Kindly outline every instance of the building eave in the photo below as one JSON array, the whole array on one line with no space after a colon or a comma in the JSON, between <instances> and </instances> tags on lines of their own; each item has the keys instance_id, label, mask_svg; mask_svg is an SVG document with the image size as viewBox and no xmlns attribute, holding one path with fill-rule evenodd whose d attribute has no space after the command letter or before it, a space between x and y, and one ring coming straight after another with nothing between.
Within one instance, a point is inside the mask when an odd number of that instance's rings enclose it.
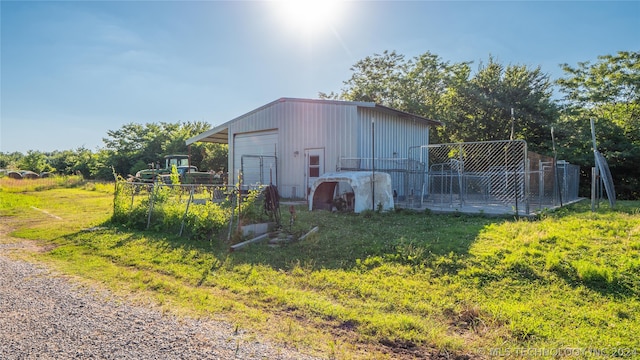
<instances>
[{"instance_id":1,"label":"building eave","mask_svg":"<svg viewBox=\"0 0 640 360\"><path fill-rule=\"evenodd\" d=\"M379 111L392 114L402 118L406 118L425 123L430 126L443 126L443 123L439 121L425 118L420 116L381 105L371 102L364 102L336 100L314 99L290 98L280 98L244 114L193 137L186 140L186 144L190 145L197 142L206 142L213 143L228 144L229 140L229 126L235 122L252 114L279 103L286 102L311 103L343 105L348 105L355 106L359 108L370 108Z\"/></svg>"}]
</instances>

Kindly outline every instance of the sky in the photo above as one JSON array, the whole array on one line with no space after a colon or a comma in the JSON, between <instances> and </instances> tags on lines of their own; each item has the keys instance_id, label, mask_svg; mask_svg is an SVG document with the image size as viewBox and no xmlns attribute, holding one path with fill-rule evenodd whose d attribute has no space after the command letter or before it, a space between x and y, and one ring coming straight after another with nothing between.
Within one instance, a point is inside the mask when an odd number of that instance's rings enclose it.
<instances>
[{"instance_id":1,"label":"sky","mask_svg":"<svg viewBox=\"0 0 640 360\"><path fill-rule=\"evenodd\" d=\"M86 149L94 151L104 148L103 137L129 123L145 123L203 121L216 126L282 97L318 99L318 92L339 92L351 75L350 67L363 58L389 50L410 58L428 52L450 62L473 61L472 69L492 56L498 63L539 67L553 79L564 76L559 64L566 63L574 67L585 61L596 62L599 55L615 54L619 51L640 51L640 0L620 2L612 1L351 1L250 2L246 1L2 1L0 8L0 153Z\"/></svg>"}]
</instances>

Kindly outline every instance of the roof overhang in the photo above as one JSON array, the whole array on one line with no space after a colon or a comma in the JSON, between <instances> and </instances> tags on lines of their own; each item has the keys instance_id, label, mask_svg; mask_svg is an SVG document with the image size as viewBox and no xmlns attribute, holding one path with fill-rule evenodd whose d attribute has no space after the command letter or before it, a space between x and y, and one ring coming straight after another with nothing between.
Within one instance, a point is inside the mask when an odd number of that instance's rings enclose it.
<instances>
[{"instance_id":1,"label":"roof overhang","mask_svg":"<svg viewBox=\"0 0 640 360\"><path fill-rule=\"evenodd\" d=\"M229 132L229 123L227 122L211 129L207 131L197 135L186 140L186 144L190 145L197 142L203 142L224 144L228 144Z\"/></svg>"},{"instance_id":2,"label":"roof overhang","mask_svg":"<svg viewBox=\"0 0 640 360\"><path fill-rule=\"evenodd\" d=\"M429 119L413 114L388 107L371 102L358 102L350 101L328 100L303 99L291 98L281 98L258 108L246 114L215 127L207 131L186 140L186 144L190 145L197 142L204 142L225 144L229 144L229 125L242 118L248 115L273 105L280 102L300 102L329 103L347 105L352 105L361 108L370 108L382 112L424 123L430 126L443 126L444 124L440 121Z\"/></svg>"}]
</instances>

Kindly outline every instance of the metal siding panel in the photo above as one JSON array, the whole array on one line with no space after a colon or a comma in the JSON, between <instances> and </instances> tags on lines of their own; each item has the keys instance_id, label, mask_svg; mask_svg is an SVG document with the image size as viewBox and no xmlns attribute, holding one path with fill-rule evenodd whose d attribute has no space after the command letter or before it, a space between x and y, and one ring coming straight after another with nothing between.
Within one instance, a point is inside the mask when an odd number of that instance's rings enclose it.
<instances>
[{"instance_id":1,"label":"metal siding panel","mask_svg":"<svg viewBox=\"0 0 640 360\"><path fill-rule=\"evenodd\" d=\"M372 158L371 120L375 120L375 158L379 159L386 158L394 158L394 152L396 152L396 158L406 158L408 155L408 150L410 146L421 145L428 145L428 125L408 119L393 115L379 112L374 110L360 108L360 118L358 123L360 127L358 132L359 140L358 157L367 158ZM394 189L401 195L405 195L405 178L398 172L392 172L391 174L394 184ZM385 166L381 162L379 166Z\"/></svg>"},{"instance_id":2,"label":"metal siding panel","mask_svg":"<svg viewBox=\"0 0 640 360\"><path fill-rule=\"evenodd\" d=\"M405 119L385 113L382 113L369 109L364 108L360 110L360 128L358 133L359 145L358 150L359 154L358 157L371 157L372 147L371 132L372 128L371 121L373 118L375 129L375 158L392 158L395 151L397 153L396 157L403 158L408 156L408 149L410 146L423 145L428 145L428 126L424 124L408 119Z\"/></svg>"},{"instance_id":3,"label":"metal siding panel","mask_svg":"<svg viewBox=\"0 0 640 360\"><path fill-rule=\"evenodd\" d=\"M311 148L325 148L325 171L335 171L340 157L353 157L358 156L360 129L359 120L361 116L357 106L353 104L319 103L311 102L283 101L266 108L251 113L229 125L229 139L232 144L234 134L277 129L278 137L278 186L283 197L291 197L295 186L295 196L304 197L305 171L304 150ZM232 145L229 150L229 169L237 177L237 170L233 160L236 156ZM230 183L236 183L236 178L230 177ZM298 151L297 155L293 154Z\"/></svg>"},{"instance_id":4,"label":"metal siding panel","mask_svg":"<svg viewBox=\"0 0 640 360\"><path fill-rule=\"evenodd\" d=\"M241 169L242 155L263 155L272 156L277 154L278 131L264 131L262 132L236 134L233 142L235 151L234 160L234 169ZM277 184L276 174L274 169L275 163L273 158L263 158L263 167L261 170L259 159L253 159L245 158L244 165L243 183L248 184L253 184L257 183L268 184L271 177L269 171L272 170L273 183Z\"/></svg>"},{"instance_id":5,"label":"metal siding panel","mask_svg":"<svg viewBox=\"0 0 640 360\"><path fill-rule=\"evenodd\" d=\"M271 107L266 108L256 112L248 114L244 117L229 125L229 138L231 145L234 141L234 136L237 134L263 131L268 130L277 130L277 121L276 121L279 103ZM232 184L236 182L239 169L239 161L240 157L237 155L235 149L229 148L229 159L230 173L234 175L228 180Z\"/></svg>"},{"instance_id":6,"label":"metal siding panel","mask_svg":"<svg viewBox=\"0 0 640 360\"><path fill-rule=\"evenodd\" d=\"M292 102L286 102L282 104L282 116L283 130L281 138L283 152L282 157L282 188L279 189L282 196L300 198L303 194L303 177L300 169L304 168L304 136L303 132L305 128L300 118L302 113L298 108L297 104Z\"/></svg>"}]
</instances>

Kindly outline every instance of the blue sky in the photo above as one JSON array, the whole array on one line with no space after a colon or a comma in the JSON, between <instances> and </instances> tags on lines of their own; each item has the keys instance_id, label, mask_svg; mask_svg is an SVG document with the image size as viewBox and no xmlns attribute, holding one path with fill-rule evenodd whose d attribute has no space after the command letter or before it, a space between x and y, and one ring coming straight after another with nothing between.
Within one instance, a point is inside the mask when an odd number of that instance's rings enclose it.
<instances>
[{"instance_id":1,"label":"blue sky","mask_svg":"<svg viewBox=\"0 0 640 360\"><path fill-rule=\"evenodd\" d=\"M102 146L108 130L117 130L128 123L203 121L215 126L281 97L317 98L319 92L339 91L351 74L349 67L364 57L391 49L410 58L428 51L450 62L473 61L476 65L492 56L500 63L539 66L554 79L563 75L559 63L577 64L582 61L596 61L598 55L613 54L621 50L640 51L640 1L588 1L546 2L539 1L461 2L414 1L340 2L327 15L318 9L311 11L318 19L288 12L289 6L273 2L176 1L62 2L23 2L1 1L0 152L36 150L47 151L86 148L94 151Z\"/></svg>"}]
</instances>

